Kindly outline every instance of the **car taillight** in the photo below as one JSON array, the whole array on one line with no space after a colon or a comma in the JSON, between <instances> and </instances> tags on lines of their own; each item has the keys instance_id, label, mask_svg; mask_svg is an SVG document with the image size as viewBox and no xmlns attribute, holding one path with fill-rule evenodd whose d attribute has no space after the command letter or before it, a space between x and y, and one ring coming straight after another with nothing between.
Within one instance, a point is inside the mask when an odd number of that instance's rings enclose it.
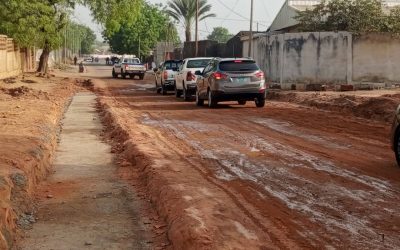
<instances>
[{"instance_id":1,"label":"car taillight","mask_svg":"<svg viewBox=\"0 0 400 250\"><path fill-rule=\"evenodd\" d=\"M129 67L128 65L125 65L125 66L126 71Z\"/></svg>"},{"instance_id":2,"label":"car taillight","mask_svg":"<svg viewBox=\"0 0 400 250\"><path fill-rule=\"evenodd\" d=\"M166 71L164 71L164 79L167 80L168 78L168 72Z\"/></svg>"},{"instance_id":3,"label":"car taillight","mask_svg":"<svg viewBox=\"0 0 400 250\"><path fill-rule=\"evenodd\" d=\"M196 77L190 70L187 74L186 80L189 81L193 81L197 78Z\"/></svg>"},{"instance_id":4,"label":"car taillight","mask_svg":"<svg viewBox=\"0 0 400 250\"><path fill-rule=\"evenodd\" d=\"M215 72L214 74L213 72L213 77L217 80L226 79L228 76L227 75L220 72Z\"/></svg>"},{"instance_id":5,"label":"car taillight","mask_svg":"<svg viewBox=\"0 0 400 250\"><path fill-rule=\"evenodd\" d=\"M262 71L258 71L255 75L258 79L264 79L265 76L263 72Z\"/></svg>"}]
</instances>

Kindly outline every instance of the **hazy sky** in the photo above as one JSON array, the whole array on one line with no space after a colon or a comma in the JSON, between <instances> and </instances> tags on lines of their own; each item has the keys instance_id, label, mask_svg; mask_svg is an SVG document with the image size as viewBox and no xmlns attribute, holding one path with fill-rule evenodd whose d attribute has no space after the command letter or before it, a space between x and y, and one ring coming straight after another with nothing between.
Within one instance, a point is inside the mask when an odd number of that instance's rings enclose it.
<instances>
[{"instance_id":1,"label":"hazy sky","mask_svg":"<svg viewBox=\"0 0 400 250\"><path fill-rule=\"evenodd\" d=\"M200 37L201 39L205 38L208 34L212 32L213 28L220 26L228 28L232 34L235 34L242 30L249 30L250 4L251 0L207 0L212 6L212 12L216 14L217 18L209 18L199 23ZM254 18L255 22L253 26L255 31L257 28L256 22L258 21L259 30L263 31L266 30L274 18L284 2L284 0L254 0ZM90 26L100 37L101 27L93 23L89 10L81 6L78 6L75 12L76 21ZM147 0L151 3L161 3L165 5L168 1L166 0ZM184 31L182 25L178 25L178 30L183 41Z\"/></svg>"}]
</instances>

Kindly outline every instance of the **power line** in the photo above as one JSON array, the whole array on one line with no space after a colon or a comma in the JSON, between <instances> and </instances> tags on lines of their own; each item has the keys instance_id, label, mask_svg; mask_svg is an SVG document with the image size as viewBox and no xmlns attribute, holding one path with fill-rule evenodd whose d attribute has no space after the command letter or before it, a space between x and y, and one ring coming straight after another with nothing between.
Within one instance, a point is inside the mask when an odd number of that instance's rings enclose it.
<instances>
[{"instance_id":1,"label":"power line","mask_svg":"<svg viewBox=\"0 0 400 250\"><path fill-rule=\"evenodd\" d=\"M231 11L230 13L227 14L229 15L226 15L225 19L222 21L220 25L222 26L225 21L232 13ZM234 5L233 9L235 9L239 1L240 0L237 0L235 4Z\"/></svg>"}]
</instances>

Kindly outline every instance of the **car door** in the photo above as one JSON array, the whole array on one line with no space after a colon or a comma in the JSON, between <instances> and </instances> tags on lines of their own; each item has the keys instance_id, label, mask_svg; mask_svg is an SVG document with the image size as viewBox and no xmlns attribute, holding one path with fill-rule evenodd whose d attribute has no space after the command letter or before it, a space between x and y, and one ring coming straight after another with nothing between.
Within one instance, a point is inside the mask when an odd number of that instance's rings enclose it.
<instances>
[{"instance_id":1,"label":"car door","mask_svg":"<svg viewBox=\"0 0 400 250\"><path fill-rule=\"evenodd\" d=\"M180 66L178 71L176 75L176 81L175 81L177 89L181 90L182 88L183 90L183 85L182 85L184 78L184 72L186 61L185 59Z\"/></svg>"},{"instance_id":2,"label":"car door","mask_svg":"<svg viewBox=\"0 0 400 250\"><path fill-rule=\"evenodd\" d=\"M212 60L209 65L208 69L206 70L208 71L203 74L204 80L204 88L207 90L209 86L210 82L211 78L210 80L212 74L214 73L214 69L216 64L216 61L214 60Z\"/></svg>"},{"instance_id":3,"label":"car door","mask_svg":"<svg viewBox=\"0 0 400 250\"><path fill-rule=\"evenodd\" d=\"M157 87L160 86L161 86L161 79L163 67L163 64L160 64L156 73L156 81Z\"/></svg>"},{"instance_id":4,"label":"car door","mask_svg":"<svg viewBox=\"0 0 400 250\"><path fill-rule=\"evenodd\" d=\"M207 89L208 85L206 84L207 80L206 77L210 71L212 67L213 63L213 61L212 59L204 69L202 73L202 75L198 81L199 92L201 95L205 95L207 93Z\"/></svg>"}]
</instances>

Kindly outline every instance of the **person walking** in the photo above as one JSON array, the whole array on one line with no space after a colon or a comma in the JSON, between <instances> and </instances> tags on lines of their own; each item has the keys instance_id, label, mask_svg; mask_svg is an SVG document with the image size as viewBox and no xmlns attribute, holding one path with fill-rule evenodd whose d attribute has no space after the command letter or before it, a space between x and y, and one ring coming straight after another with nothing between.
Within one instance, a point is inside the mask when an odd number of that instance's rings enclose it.
<instances>
[{"instance_id":1,"label":"person walking","mask_svg":"<svg viewBox=\"0 0 400 250\"><path fill-rule=\"evenodd\" d=\"M74 58L74 63L75 67L77 64L77 60L78 60L76 56Z\"/></svg>"}]
</instances>

